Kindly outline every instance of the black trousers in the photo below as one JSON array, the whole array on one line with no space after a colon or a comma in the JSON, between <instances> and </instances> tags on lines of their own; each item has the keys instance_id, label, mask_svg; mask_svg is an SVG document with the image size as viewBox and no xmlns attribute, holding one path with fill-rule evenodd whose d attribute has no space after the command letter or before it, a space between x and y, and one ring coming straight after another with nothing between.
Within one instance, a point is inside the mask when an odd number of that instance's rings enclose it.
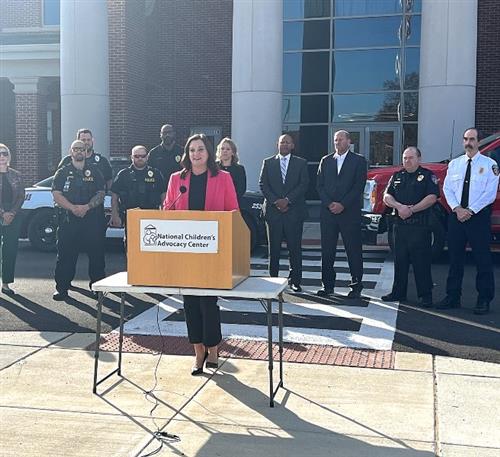
<instances>
[{"instance_id":1,"label":"black trousers","mask_svg":"<svg viewBox=\"0 0 500 457\"><path fill-rule=\"evenodd\" d=\"M222 338L220 316L220 310L217 304L218 297L214 296L195 296L183 295L185 317L188 333L188 338L191 344L197 344L201 343L208 347L216 346L221 342Z\"/></svg>"},{"instance_id":2,"label":"black trousers","mask_svg":"<svg viewBox=\"0 0 500 457\"><path fill-rule=\"evenodd\" d=\"M290 267L289 276L290 282L296 285L300 285L302 278L302 247L303 221L291 220L286 217L281 217L270 222L266 220L266 225L268 238L269 272L271 277L279 277L279 269L282 240L286 241L289 254L289 259Z\"/></svg>"},{"instance_id":3,"label":"black trousers","mask_svg":"<svg viewBox=\"0 0 500 457\"><path fill-rule=\"evenodd\" d=\"M431 243L431 232L430 228L426 226L394 224L395 236L395 241L394 280L392 290L392 294L401 297L406 297L407 291L409 267L412 264L415 278L417 293L419 297L425 297L432 294L433 283L431 273L432 252Z\"/></svg>"},{"instance_id":4,"label":"black trousers","mask_svg":"<svg viewBox=\"0 0 500 457\"><path fill-rule=\"evenodd\" d=\"M495 289L492 257L490 249L491 237L491 209L485 208L465 222L459 222L455 213L450 213L448 221L448 247L450 264L446 290L448 295L454 298L459 298L461 295L462 284L464 272L465 252L467 241L471 248L477 271L476 278L476 288L478 293L478 297L487 301L493 301Z\"/></svg>"},{"instance_id":5,"label":"black trousers","mask_svg":"<svg viewBox=\"0 0 500 457\"><path fill-rule=\"evenodd\" d=\"M90 214L82 218L78 218L71 215L60 219L57 234L57 257L55 273L56 290L60 292L67 292L75 275L78 256L80 252L86 252L88 256L88 272L91 284L105 277L105 239L103 227L105 223L103 219L94 214Z\"/></svg>"},{"instance_id":6,"label":"black trousers","mask_svg":"<svg viewBox=\"0 0 500 457\"><path fill-rule=\"evenodd\" d=\"M336 255L339 233L341 233L347 256L350 272L352 279L351 287L361 287L363 272L362 245L361 222L360 217L346 217L343 215L335 215L331 213L326 209L322 209L320 219L322 262L322 280L323 286L327 289L333 289L335 285L336 274L334 266Z\"/></svg>"}]
</instances>

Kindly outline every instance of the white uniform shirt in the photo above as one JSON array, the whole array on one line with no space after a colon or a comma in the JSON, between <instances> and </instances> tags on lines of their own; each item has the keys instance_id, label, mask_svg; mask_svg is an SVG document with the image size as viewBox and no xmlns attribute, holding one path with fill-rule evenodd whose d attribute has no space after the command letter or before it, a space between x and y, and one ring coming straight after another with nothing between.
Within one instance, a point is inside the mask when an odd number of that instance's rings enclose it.
<instances>
[{"instance_id":1,"label":"white uniform shirt","mask_svg":"<svg viewBox=\"0 0 500 457\"><path fill-rule=\"evenodd\" d=\"M498 166L494 160L478 152L473 158L471 164L471 171L469 193L469 203L468 208L475 213L477 213L495 201L499 185ZM452 210L461 205L460 204L465 177L469 157L465 154L449 162L447 173L444 182L443 189L446 200Z\"/></svg>"},{"instance_id":2,"label":"white uniform shirt","mask_svg":"<svg viewBox=\"0 0 500 457\"><path fill-rule=\"evenodd\" d=\"M347 155L348 153L349 155L349 150L344 153L340 155L337 153L334 154L334 157L337 161L337 174L340 174L341 169Z\"/></svg>"}]
</instances>

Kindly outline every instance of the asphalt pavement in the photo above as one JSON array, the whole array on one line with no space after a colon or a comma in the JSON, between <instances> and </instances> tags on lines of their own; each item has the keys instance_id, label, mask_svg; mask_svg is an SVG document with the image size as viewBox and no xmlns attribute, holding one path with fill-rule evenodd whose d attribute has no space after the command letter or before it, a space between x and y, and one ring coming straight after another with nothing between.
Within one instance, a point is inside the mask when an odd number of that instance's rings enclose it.
<instances>
[{"instance_id":1,"label":"asphalt pavement","mask_svg":"<svg viewBox=\"0 0 500 457\"><path fill-rule=\"evenodd\" d=\"M467 264L465 269L463 304L461 309L443 311L422 309L416 306L417 300L412 272L410 278L408 302L399 306L396 332L393 345L395 351L418 352L500 363L500 253L496 252L494 256L496 285L496 300L489 315L477 316L472 313L475 302L475 269L470 252L467 256ZM19 331L26 330L76 332L93 332L95 328L96 307L88 289L87 260L84 254L80 255L74 287L67 302L56 302L51 299L54 288L53 276L56 254L35 251L26 241L21 241L18 258L14 288L20 293L13 298L0 296L0 331ZM108 244L106 255L106 273L111 274L125 269L126 257L117 240ZM434 299L437 300L444 295L448 265L446 252L440 260L433 265ZM110 294L105 300L103 317L104 333L118 326L119 298ZM128 320L150 308L160 297L135 297L126 305L125 314ZM259 255L264 255L265 251L262 247Z\"/></svg>"}]
</instances>

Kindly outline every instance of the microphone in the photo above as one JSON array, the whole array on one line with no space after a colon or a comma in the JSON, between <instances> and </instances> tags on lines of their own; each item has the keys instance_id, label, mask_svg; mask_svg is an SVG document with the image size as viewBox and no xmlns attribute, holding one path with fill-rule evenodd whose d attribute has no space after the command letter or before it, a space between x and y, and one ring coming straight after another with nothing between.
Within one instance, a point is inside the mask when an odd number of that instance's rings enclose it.
<instances>
[{"instance_id":1,"label":"microphone","mask_svg":"<svg viewBox=\"0 0 500 457\"><path fill-rule=\"evenodd\" d=\"M183 185L181 185L179 189L179 193L178 195L167 209L167 211L172 209L183 194L187 192L187 188Z\"/></svg>"}]
</instances>

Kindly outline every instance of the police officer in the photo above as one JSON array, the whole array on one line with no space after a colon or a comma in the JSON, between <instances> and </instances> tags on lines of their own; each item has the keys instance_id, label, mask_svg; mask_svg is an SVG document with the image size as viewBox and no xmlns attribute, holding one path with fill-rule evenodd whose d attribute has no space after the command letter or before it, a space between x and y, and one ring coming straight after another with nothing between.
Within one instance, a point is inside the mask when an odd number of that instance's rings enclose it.
<instances>
[{"instance_id":1,"label":"police officer","mask_svg":"<svg viewBox=\"0 0 500 457\"><path fill-rule=\"evenodd\" d=\"M112 182L112 169L110 163L107 158L94 151L94 139L92 133L89 129L84 128L77 130L76 139L81 141L85 144L86 150L85 160L89 163L95 165L100 171L106 183L106 190L110 189ZM72 160L71 154L62 159L58 165L57 169L69 164Z\"/></svg>"},{"instance_id":2,"label":"police officer","mask_svg":"<svg viewBox=\"0 0 500 457\"><path fill-rule=\"evenodd\" d=\"M148 155L146 148L140 145L136 145L131 152L131 158L132 164L118 173L111 187L112 209L111 226L120 227L126 222L125 218L127 209L135 208L148 209L159 209L164 199L166 190L166 183L160 171L152 167L147 165Z\"/></svg>"},{"instance_id":3,"label":"police officer","mask_svg":"<svg viewBox=\"0 0 500 457\"><path fill-rule=\"evenodd\" d=\"M152 167L158 169L162 174L168 185L171 174L178 171L182 168L180 164L183 153L183 148L176 143L176 133L174 128L171 124L166 124L161 127L160 133L161 143L149 151L148 164Z\"/></svg>"},{"instance_id":4,"label":"police officer","mask_svg":"<svg viewBox=\"0 0 500 457\"><path fill-rule=\"evenodd\" d=\"M470 245L477 269L476 286L478 297L474 310L475 314L488 314L490 303L494 297L495 290L492 258L490 249L491 235L491 207L496 198L499 181L499 166L494 160L479 153L478 148L478 131L474 128L469 128L463 133L464 154L449 163L443 189L446 200L452 211L449 216L448 223L448 247L450 264L446 289L446 297L437 305L437 309L459 308L461 304L461 292L464 269L465 252L466 244Z\"/></svg>"},{"instance_id":5,"label":"police officer","mask_svg":"<svg viewBox=\"0 0 500 457\"><path fill-rule=\"evenodd\" d=\"M384 202L388 207L393 208L394 222L394 247L395 254L393 287L390 294L382 296L382 301L402 301L406 300L409 267L411 262L413 267L418 297L420 306L431 307L432 303L431 250L430 210L439 196L438 180L432 171L420 166L421 158L421 151L415 147L408 147L403 154L403 169L393 174L386 189L384 196Z\"/></svg>"},{"instance_id":6,"label":"police officer","mask_svg":"<svg viewBox=\"0 0 500 457\"><path fill-rule=\"evenodd\" d=\"M56 291L53 295L53 300L62 301L68 298L68 290L74 277L79 252L82 248L89 256L89 268L90 284L105 277L104 254L104 238L101 236L105 222L102 209L105 192L104 178L97 167L85 161L86 144L79 140L75 140L72 144L70 149L71 163L62 167L56 172L52 187L53 198L59 212L59 223L57 237L57 259L55 273Z\"/></svg>"}]
</instances>

